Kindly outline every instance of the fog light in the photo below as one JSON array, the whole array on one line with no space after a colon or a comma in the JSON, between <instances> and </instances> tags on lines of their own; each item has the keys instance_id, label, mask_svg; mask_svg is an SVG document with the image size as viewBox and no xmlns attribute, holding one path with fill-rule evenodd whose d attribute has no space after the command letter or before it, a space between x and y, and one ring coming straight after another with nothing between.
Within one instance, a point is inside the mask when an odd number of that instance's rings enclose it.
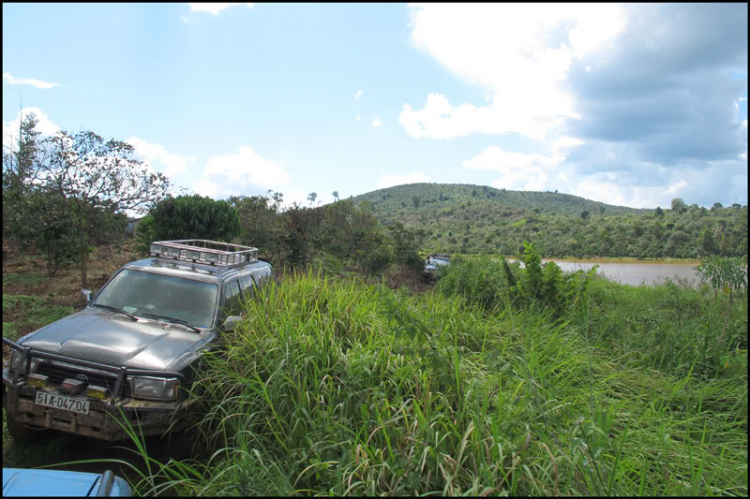
<instances>
[{"instance_id":1,"label":"fog light","mask_svg":"<svg viewBox=\"0 0 750 499\"><path fill-rule=\"evenodd\" d=\"M30 374L28 377L28 381L30 385L36 388L40 389L46 387L48 383L48 377L44 375L36 374Z\"/></svg>"},{"instance_id":2,"label":"fog light","mask_svg":"<svg viewBox=\"0 0 750 499\"><path fill-rule=\"evenodd\" d=\"M86 383L84 381L73 379L65 379L60 386L60 391L68 395L74 396L81 392L85 387Z\"/></svg>"},{"instance_id":3,"label":"fog light","mask_svg":"<svg viewBox=\"0 0 750 499\"><path fill-rule=\"evenodd\" d=\"M102 400L107 397L107 389L103 387L95 386L88 386L85 393L87 397Z\"/></svg>"}]
</instances>

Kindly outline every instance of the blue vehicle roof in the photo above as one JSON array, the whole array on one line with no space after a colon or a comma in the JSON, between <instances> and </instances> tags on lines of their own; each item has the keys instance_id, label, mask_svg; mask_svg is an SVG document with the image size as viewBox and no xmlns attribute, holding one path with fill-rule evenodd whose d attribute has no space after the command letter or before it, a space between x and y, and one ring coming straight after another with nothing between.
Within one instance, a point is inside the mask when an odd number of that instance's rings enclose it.
<instances>
[{"instance_id":1,"label":"blue vehicle roof","mask_svg":"<svg viewBox=\"0 0 750 499\"><path fill-rule=\"evenodd\" d=\"M12 468L3 468L3 485L2 496L17 496L52 497L66 496L84 497L97 495L104 474L55 470L20 469ZM132 492L127 483L120 477L115 476L109 496L130 496Z\"/></svg>"}]
</instances>

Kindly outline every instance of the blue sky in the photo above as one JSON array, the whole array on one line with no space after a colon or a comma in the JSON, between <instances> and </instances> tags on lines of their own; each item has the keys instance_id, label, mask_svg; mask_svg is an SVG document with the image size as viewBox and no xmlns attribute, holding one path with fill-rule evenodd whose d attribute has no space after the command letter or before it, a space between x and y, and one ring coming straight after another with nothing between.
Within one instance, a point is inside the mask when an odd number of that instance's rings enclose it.
<instances>
[{"instance_id":1,"label":"blue sky","mask_svg":"<svg viewBox=\"0 0 750 499\"><path fill-rule=\"evenodd\" d=\"M610 203L638 207L667 207L674 196L699 205L747 203L747 4L555 5L254 4L3 4L3 145L7 148L17 127L19 112L36 112L43 132L92 130L106 138L126 139L153 169L166 173L176 187L216 198L281 191L287 202L302 202L311 191L325 204L336 190L342 198L401 183L417 181L478 184L517 190L556 190Z\"/></svg>"}]
</instances>

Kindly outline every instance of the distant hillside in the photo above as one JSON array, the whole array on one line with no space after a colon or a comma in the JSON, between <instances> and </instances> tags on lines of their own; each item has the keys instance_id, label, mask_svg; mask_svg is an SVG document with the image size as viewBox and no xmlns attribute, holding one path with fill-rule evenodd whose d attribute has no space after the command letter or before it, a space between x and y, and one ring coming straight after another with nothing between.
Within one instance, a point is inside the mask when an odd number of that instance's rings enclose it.
<instances>
[{"instance_id":1,"label":"distant hillside","mask_svg":"<svg viewBox=\"0 0 750 499\"><path fill-rule=\"evenodd\" d=\"M541 212L555 213L578 217L584 211L588 211L591 217L632 213L645 213L653 210L639 209L610 205L576 196L549 192L511 191L484 186L465 184L448 184L416 183L376 190L353 198L356 202L366 201L372 206L373 212L382 222L387 224L391 221L404 221L404 217L408 219L417 219L426 214L440 215L440 210L459 208L462 205L471 206L480 205L488 213L497 212L501 216L509 210L517 212L537 209Z\"/></svg>"},{"instance_id":2,"label":"distant hillside","mask_svg":"<svg viewBox=\"0 0 750 499\"><path fill-rule=\"evenodd\" d=\"M370 204L373 215L384 225L402 224L407 227L425 230L424 247L427 251L518 254L523 240L532 241L544 256L596 256L654 258L695 258L704 254L747 255L747 207L736 205L708 210L692 205L677 213L669 209L639 209L610 205L567 194L548 192L511 191L476 185L417 183L376 190L353 198L354 202Z\"/></svg>"}]
</instances>

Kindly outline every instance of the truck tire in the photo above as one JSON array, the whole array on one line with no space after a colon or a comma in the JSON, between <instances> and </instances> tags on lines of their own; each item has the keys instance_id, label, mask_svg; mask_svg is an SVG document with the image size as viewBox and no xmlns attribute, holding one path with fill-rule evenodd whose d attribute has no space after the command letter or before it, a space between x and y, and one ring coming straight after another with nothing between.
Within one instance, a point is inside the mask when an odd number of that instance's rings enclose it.
<instances>
[{"instance_id":1,"label":"truck tire","mask_svg":"<svg viewBox=\"0 0 750 499\"><path fill-rule=\"evenodd\" d=\"M48 429L29 426L15 421L11 416L6 414L7 416L6 421L7 429L15 443L33 443L39 441Z\"/></svg>"}]
</instances>

